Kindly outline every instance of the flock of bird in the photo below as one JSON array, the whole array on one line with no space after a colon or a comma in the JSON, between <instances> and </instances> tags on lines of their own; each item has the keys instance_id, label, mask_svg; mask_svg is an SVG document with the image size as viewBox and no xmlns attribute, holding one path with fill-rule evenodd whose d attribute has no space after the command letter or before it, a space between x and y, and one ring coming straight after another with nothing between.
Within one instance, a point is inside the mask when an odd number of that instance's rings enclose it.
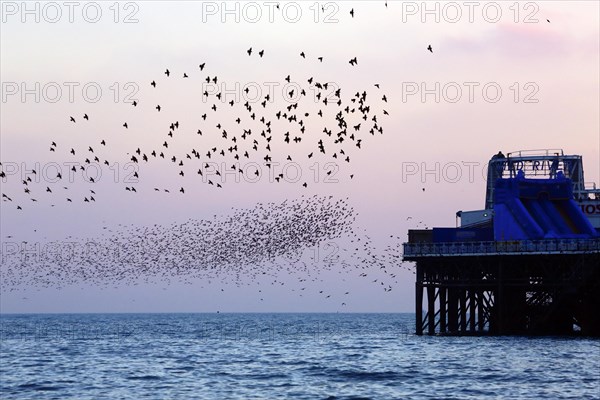
<instances>
[{"instance_id":1,"label":"flock of bird","mask_svg":"<svg viewBox=\"0 0 600 400\"><path fill-rule=\"evenodd\" d=\"M339 274L357 273L377 286L389 293L397 281L397 266L402 263L396 246L391 246L383 252L377 251L369 235L358 233L355 222L358 215L345 199L314 195L280 203L257 204L254 208L233 208L230 214L203 220L189 219L185 222L166 226L156 224L148 226L121 226L117 229L107 228L103 235L86 239L70 236L63 241L50 242L33 254L24 242L19 251L4 256L1 289L8 292L25 288L60 288L81 284L103 287L152 283L166 285L173 283L213 283L241 285L294 285L290 278L295 277L300 295L312 287L324 300L332 298L335 291L325 285L320 273L333 270ZM320 254L310 250L320 247Z\"/></svg>"},{"instance_id":2,"label":"flock of bird","mask_svg":"<svg viewBox=\"0 0 600 400\"><path fill-rule=\"evenodd\" d=\"M225 101L226 95L221 92L210 94L206 89L202 94L202 103L211 106L200 115L204 126L190 126L179 120L171 121L164 128L165 135L152 145L148 143L131 150L129 161L135 164L151 164L155 162L169 162L177 178L192 174L209 185L220 188L227 182L228 173L244 175L250 172L244 168L244 163L256 162L270 170L283 163L293 162L301 164L322 154L321 159L339 164L350 163L352 153L362 147L365 137L384 134L380 121L382 115L390 115L384 108L379 116L367 101L368 95L366 91L358 92L343 100L342 88L334 88L333 83L321 82L310 76L306 81L307 86L292 90L288 93L289 99L300 96L295 102L287 101L282 105L273 102L268 93L259 102L238 104L233 100ZM224 105L236 111L238 115L234 121L223 121L218 118L217 110ZM93 148L89 144L81 169L92 162L102 162L108 166L109 160L101 161L93 152ZM294 148L306 142L310 143L311 149L299 158L292 156ZM175 148L180 148L178 141L195 142L198 146L187 147L183 153L176 153ZM276 174L270 173L278 183L287 181L284 172L280 170ZM208 75L202 81L216 85L219 81L219 77ZM161 84L167 84L172 72L166 68ZM320 107L313 115L308 108L316 102ZM160 104L148 106L160 112L164 107ZM212 144L204 146L200 145L204 136ZM382 94L379 102L387 103L387 96ZM312 130L319 125L324 127L316 134ZM176 191L185 194L185 188L182 184ZM297 182L304 187L308 187L308 180ZM122 125L125 130L131 127L126 120ZM288 83L293 82L288 74L283 80ZM127 191L138 191L134 186L126 187ZM265 174L260 170L253 170L251 174ZM153 79L151 86L156 89L158 83ZM199 72L205 68L205 62L199 65ZM75 157L75 148L68 151ZM181 79L190 78L186 72ZM133 177L140 178L137 171ZM314 91L314 100L309 94ZM134 107L138 107L138 102L133 102ZM98 143L106 146L105 140ZM50 149L55 151L55 142ZM70 121L76 121L71 115ZM351 180L354 174L348 174ZM153 188L158 191L165 189ZM220 145L214 143L220 140ZM300 108L303 104L308 107Z\"/></svg>"},{"instance_id":3,"label":"flock of bird","mask_svg":"<svg viewBox=\"0 0 600 400\"><path fill-rule=\"evenodd\" d=\"M197 176L199 181L220 189L229 180L252 179L267 175L274 177L273 182L280 183L290 181L281 168L275 171L278 166L292 163L301 166L318 158L335 166L335 171L326 171L327 176L337 171L345 164L350 164L352 153L361 149L366 137L384 134L384 130L380 122L381 116L390 115L384 108L379 116L367 101L368 95L367 91L358 92L343 100L342 88L333 88L331 83L317 81L313 76L306 80L309 87L301 87L298 100L275 110L269 110L273 104L268 93L257 105L246 100L242 106L232 100L226 103L229 107L241 106L240 114L234 121L218 121L211 114L216 112L224 95L220 92L210 95L206 89L202 95L202 103L206 103L210 96L214 97L212 106L201 115L203 126L190 126L178 120L170 122L164 128L164 136L151 145L151 138L145 138L144 143L116 160L115 155L120 153L103 138L99 138L81 147L59 144L54 140L49 143L48 149L56 158L67 157L73 164L69 171L57 171L51 182L46 179L41 187L35 187L40 180L30 176L39 173L33 168L29 175L21 179L22 189L35 204L41 195L49 196L69 187L61 184L68 174L80 174L87 183L96 183L95 178L86 172L90 166L109 168L117 160L132 163L135 169L131 176L132 185L126 184L123 189L132 193L140 190L133 182L140 182L142 166L155 164L162 169L169 167L182 184L168 188L152 186L154 191L185 194L184 176ZM94 189L78 200L66 195L58 201L71 202L75 201L94 202L97 197ZM312 102L307 94L309 90L314 90L314 98L319 109L314 113L298 108L304 102L309 108ZM306 142L312 147L301 157L292 156L295 148ZM70 123L77 124L82 120L90 124L90 118L86 112L81 119L69 116ZM13 202L13 194L2 193L3 200ZM206 82L218 82L218 76L206 76ZM306 188L311 180L305 178L297 183ZM250 164L266 167L250 170L244 166ZM131 128L130 124L126 121L121 124L124 130ZM387 103L387 96L382 93L379 102ZM319 124L324 127L316 134L312 131ZM141 107L141 101L133 101L133 107ZM201 146L204 136L211 144ZM160 112L164 106L149 106ZM172 73L168 68L164 74L167 79ZM16 208L23 211L23 203L17 203ZM292 99L295 94L293 89L288 94ZM186 147L185 142L198 144ZM199 71L204 69L204 63L199 65ZM241 175L232 179L231 173ZM289 74L284 80L291 83ZM275 131L274 126L276 121L280 123ZM149 85L157 86L156 79ZM350 173L349 179L354 178L354 173ZM2 178L6 178L5 172L1 172ZM326 108L335 108L333 113ZM56 199L48 198L53 204ZM182 77L190 77L185 72Z\"/></svg>"},{"instance_id":4,"label":"flock of bird","mask_svg":"<svg viewBox=\"0 0 600 400\"><path fill-rule=\"evenodd\" d=\"M39 202L41 196L48 196L69 188L61 184L67 174L80 174L87 183L95 183L95 178L85 173L91 164L108 168L116 161L125 161L135 164L129 185L124 185L124 190L134 193L140 191L133 182L139 182L141 166L168 161L177 177L197 175L201 181L221 189L232 173L263 175L265 171L244 169L244 162L258 162L263 164L277 183L289 181L282 170L274 172L275 166L288 162L301 163L318 158L335 164L336 171L325 171L330 175L351 162L352 153L362 148L364 139L383 133L382 119L390 114L384 107L388 100L387 94L380 93L380 83L372 84L378 91L372 96L365 90L348 93L334 82L322 82L311 75L302 87L288 75L280 78L287 83L297 84L299 89L291 89L284 105L279 104L267 94L258 101L226 101L227 94L205 90L200 95L202 105L213 104L201 112L202 126L194 126L175 120L164 126L164 136L153 144L145 137L144 144L123 154L121 150L110 146L105 138L97 138L81 148L67 144L57 144L56 139L49 142L48 150L64 162L64 156L76 164L67 171L57 171L55 179L37 188L38 179L32 179L38 172L34 169L26 176L21 175L22 192L28 195L17 200L14 193L2 193L2 201L15 203L15 208L21 211L28 206ZM161 79L157 78L148 83L149 87L156 89L174 79L192 79L191 76L209 84L217 85L221 80L215 73L200 77L195 73L180 72L176 75L167 67ZM98 198L92 188L86 195L75 198L66 194L59 199L48 198L54 207L56 201L75 202L94 202ZM154 110L159 113L164 110L165 104L147 104L141 100L134 100L129 104L137 109ZM237 112L235 120L219 120L217 110L226 106ZM66 118L72 124L93 123L93 117L85 113L80 117L71 115ZM185 185L170 188L152 187L155 192L186 193ZM308 153L292 157L293 148L308 142L311 149ZM198 144L186 148L180 153L175 152L179 141ZM123 131L133 128L128 121L118 122ZM196 72L202 74L207 66L205 61L198 65ZM0 177L6 185L6 175L0 162ZM347 62L352 66L359 65L356 55ZM309 186L309 179L297 182L305 188ZM266 54L264 49L257 52L261 59ZM86 131L89 127L85 126L72 132ZM300 51L299 57L306 59L306 52ZM251 57L254 49L250 47L246 52ZM212 143L201 145L202 138ZM353 19L355 14L353 7L349 13ZM322 130L315 131L315 126L323 126ZM215 145L214 139L220 139L220 145ZM120 153L124 157L115 159L115 155ZM345 176L354 179L354 172ZM433 53L432 45L425 49ZM375 105L370 102L371 97L375 97ZM316 110L311 110L311 105L317 105ZM322 63L324 58L319 55L318 60Z\"/></svg>"},{"instance_id":5,"label":"flock of bird","mask_svg":"<svg viewBox=\"0 0 600 400\"><path fill-rule=\"evenodd\" d=\"M384 107L388 100L379 83L373 83L376 93L372 95L365 90L347 92L335 83L321 81L311 75L300 83L288 75L280 78L284 82L299 85L287 93L289 98L282 104L268 94L257 101L226 101L227 94L220 91L198 93L201 105L210 106L201 111L202 126L196 126L179 119L170 122L160 129L164 133L153 144L147 136L143 144L123 154L121 149L115 148L104 138L98 138L80 147L52 140L47 149L59 159L77 163L67 171L57 171L56 179L39 188L34 188L37 181L31 177L37 173L34 168L29 175L20 180L23 192L29 196L15 201L15 209L21 210L40 201L40 197L54 194L58 191L68 189L68 185L61 185L66 175L73 173L78 174L89 183L95 183L95 178L85 173L91 164L109 169L115 161L133 163L135 168L130 185L125 185L123 189L131 193L140 191L132 182L139 182L142 166L156 164L162 169L168 161L176 177L195 175L204 183L220 189L231 177L231 173L263 175L265 171L244 169L244 163L260 162L277 183L289 181L282 170L275 171L275 166L291 162L301 164L318 159L335 164L337 170L350 164L354 152L360 150L368 137L383 134L382 119L390 114ZM216 74L201 75L211 70L203 61L194 72L173 72L167 67L162 75L147 84L153 89L170 85L174 79L195 79L215 86L223 80ZM94 116L85 112L81 117L71 115L66 118L74 126L73 133L87 132L89 126L78 127L83 123L94 124ZM129 104L136 109L161 113L169 104L153 104L140 100L134 100ZM66 194L59 199L47 198L54 205L56 201L73 202L94 202L97 198L93 189L85 195L74 198ZM168 188L152 186L155 192L185 193L187 188L182 184ZM236 120L221 120L217 111L223 107L236 111ZM294 147L304 147L307 142L310 147L309 152L293 157ZM129 121L122 121L117 124L124 133L134 128ZM2 201L13 202L14 193L2 193ZM356 56L349 59L351 67L359 64ZM297 183L307 188L311 180L304 179ZM0 177L6 179L5 173L0 162ZM306 51L300 51L298 56L306 60ZM265 53L264 48L257 53L262 59ZM354 179L354 173L348 173L345 178ZM251 57L254 49L250 47L246 52ZM181 142L195 145L180 147ZM204 138L211 144L201 144ZM354 8L349 12L354 19ZM319 62L323 62L323 56L318 56ZM433 53L432 45L426 49ZM336 171L327 171L328 176Z\"/></svg>"},{"instance_id":6,"label":"flock of bird","mask_svg":"<svg viewBox=\"0 0 600 400\"><path fill-rule=\"evenodd\" d=\"M288 75L279 77L285 83L297 83L283 103L266 95L255 102L228 100L226 93L204 90L197 98L205 108L199 111L201 125L190 122L185 114L146 134L141 144L127 151L114 146L108 138L86 136L90 142L79 146L51 139L47 151L60 160L66 158L75 164L67 171L58 171L52 182L35 178L39 171L31 170L28 175L15 178L20 189L2 193L2 201L13 205L20 212L39 203L93 203L101 198L94 177L85 173L90 164L108 168L116 161L134 164L131 180L118 190L132 194L157 192L184 195L189 192L190 177L217 190L230 183L232 174L262 176L266 171L244 169L244 163L262 164L276 183L291 182L282 170L274 172L278 165L292 162L303 165L317 159L336 164L336 170L326 171L327 176L349 166L354 156L370 138L384 134L382 122L389 114L385 107L389 99L378 83L374 83L369 93L365 90L350 90L312 76L298 78ZM332 257L318 261L324 271L336 266L340 273L361 269L360 276L366 278L373 266L390 280L396 280L396 274L385 268L396 267L402 262L397 243L381 251L377 250L368 236L356 233L354 210L344 201L330 197L304 197L279 204L260 204L250 209L234 209L230 215L210 220L190 219L185 223L168 226L157 225L108 231L109 235L93 239L66 238L70 242L80 242L86 256L63 259L42 258L34 262L18 257L3 265L1 286L4 291L22 287L62 287L83 282L97 285L136 284L143 280L156 279L167 284L173 280L192 281L196 278L242 284L266 278L273 284L283 285L285 281L280 274L292 275L304 271L298 282L320 279L307 267L316 261L301 259L306 250L333 240L338 248ZM148 84L146 89L157 91L180 79L217 86L224 79L202 62L192 71L174 71L168 68ZM167 97L157 104L138 98L129 104L132 113L151 112L160 115L171 108ZM87 132L96 119L92 110L79 116L71 115L64 117L74 133ZM70 195L66 174L81 174L85 182L86 194ZM171 179L159 182L143 181L146 167L170 171ZM133 132L137 118L114 123L123 135ZM393 286L386 279L376 278L373 282L389 293ZM244 57L256 55L266 60L264 48L256 52L251 46ZM312 182L304 177L292 183L307 188ZM224 108L236 119L223 119L219 112ZM358 65L358 57L354 56L348 60L349 68ZM0 164L0 177L5 182L8 178ZM308 57L304 50L297 54L303 61ZM354 173L349 170L344 179L354 179ZM319 292L327 299L332 296L324 289ZM325 58L319 55L318 62L323 63Z\"/></svg>"}]
</instances>

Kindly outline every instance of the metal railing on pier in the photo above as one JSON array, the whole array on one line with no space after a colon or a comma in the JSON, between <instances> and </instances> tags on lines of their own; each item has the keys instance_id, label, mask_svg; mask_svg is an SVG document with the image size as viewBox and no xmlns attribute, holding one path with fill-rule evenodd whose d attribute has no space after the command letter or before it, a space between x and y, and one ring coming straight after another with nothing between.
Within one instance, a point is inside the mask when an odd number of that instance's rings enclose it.
<instances>
[{"instance_id":1,"label":"metal railing on pier","mask_svg":"<svg viewBox=\"0 0 600 400\"><path fill-rule=\"evenodd\" d=\"M430 242L408 243L403 243L404 258L423 257L461 256L470 255L518 255L551 254L565 254L600 253L600 238L594 239L550 239L536 240L502 241L460 242L444 242L436 243Z\"/></svg>"}]
</instances>

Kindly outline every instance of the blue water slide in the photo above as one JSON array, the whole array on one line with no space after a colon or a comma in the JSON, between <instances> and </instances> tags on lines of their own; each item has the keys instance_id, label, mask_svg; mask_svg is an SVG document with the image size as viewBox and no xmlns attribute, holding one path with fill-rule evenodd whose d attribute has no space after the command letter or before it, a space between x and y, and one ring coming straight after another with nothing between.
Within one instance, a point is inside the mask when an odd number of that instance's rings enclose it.
<instances>
[{"instance_id":1,"label":"blue water slide","mask_svg":"<svg viewBox=\"0 0 600 400\"><path fill-rule=\"evenodd\" d=\"M554 205L561 216L563 221L568 225L569 231L577 235L582 233L581 229L576 218L573 214L569 212L569 200L564 200L562 201L558 201L554 202Z\"/></svg>"},{"instance_id":2,"label":"blue water slide","mask_svg":"<svg viewBox=\"0 0 600 400\"><path fill-rule=\"evenodd\" d=\"M552 223L547 217L537 201L530 199L521 199L522 203L532 219L539 225L542 230L542 235L550 231L555 231L555 228Z\"/></svg>"},{"instance_id":3,"label":"blue water slide","mask_svg":"<svg viewBox=\"0 0 600 400\"><path fill-rule=\"evenodd\" d=\"M591 237L596 237L600 236L597 231L593 226L590 221L582 211L575 200L570 199L561 202L560 205L563 211L577 228L574 233L588 235Z\"/></svg>"},{"instance_id":4,"label":"blue water slide","mask_svg":"<svg viewBox=\"0 0 600 400\"><path fill-rule=\"evenodd\" d=\"M506 179L497 179L495 187L494 220L494 234L495 240L516 240L554 238L575 238L598 237L598 233L573 199L572 182L561 174L557 174L557 178L547 179L528 179L523 176Z\"/></svg>"},{"instance_id":5,"label":"blue water slide","mask_svg":"<svg viewBox=\"0 0 600 400\"><path fill-rule=\"evenodd\" d=\"M494 240L504 241L507 240L518 240L527 237L528 235L523 229L521 225L513 216L513 215L505 204L494 204Z\"/></svg>"},{"instance_id":6,"label":"blue water slide","mask_svg":"<svg viewBox=\"0 0 600 400\"><path fill-rule=\"evenodd\" d=\"M517 240L539 238L544 238L544 231L527 210L519 199L513 198L503 203L495 204L494 209L494 234L496 240Z\"/></svg>"},{"instance_id":7,"label":"blue water slide","mask_svg":"<svg viewBox=\"0 0 600 400\"><path fill-rule=\"evenodd\" d=\"M510 208L517 222L523 227L527 234L529 238L540 238L544 236L545 227L541 223L540 219L533 217L530 212L522 200L517 198L513 198L509 205L513 207Z\"/></svg>"},{"instance_id":8,"label":"blue water slide","mask_svg":"<svg viewBox=\"0 0 600 400\"><path fill-rule=\"evenodd\" d=\"M565 218L565 215L560 212L559 207L561 200L555 201L551 201L547 199L539 199L539 204L554 226L554 231L560 235L572 235L576 233L576 227L574 227L571 221Z\"/></svg>"}]
</instances>

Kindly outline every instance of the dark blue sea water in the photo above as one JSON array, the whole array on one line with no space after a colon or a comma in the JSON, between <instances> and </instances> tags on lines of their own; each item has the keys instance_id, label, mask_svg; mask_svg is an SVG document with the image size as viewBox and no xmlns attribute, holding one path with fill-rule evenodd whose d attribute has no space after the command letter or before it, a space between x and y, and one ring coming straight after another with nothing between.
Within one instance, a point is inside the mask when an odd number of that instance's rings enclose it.
<instances>
[{"instance_id":1,"label":"dark blue sea water","mask_svg":"<svg viewBox=\"0 0 600 400\"><path fill-rule=\"evenodd\" d=\"M507 399L600 399L600 340L565 338L485 337L419 337L414 335L414 316L410 314L56 314L52 315L0 315L0 399L13 399L353 399L362 398L385 399L480 399L484 398Z\"/></svg>"}]
</instances>

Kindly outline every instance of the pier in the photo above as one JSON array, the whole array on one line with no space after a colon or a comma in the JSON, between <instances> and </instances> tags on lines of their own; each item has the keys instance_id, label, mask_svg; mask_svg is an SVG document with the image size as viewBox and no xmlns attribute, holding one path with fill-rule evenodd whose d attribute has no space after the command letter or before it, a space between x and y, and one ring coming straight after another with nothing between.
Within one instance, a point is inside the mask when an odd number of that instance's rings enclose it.
<instances>
[{"instance_id":1,"label":"pier","mask_svg":"<svg viewBox=\"0 0 600 400\"><path fill-rule=\"evenodd\" d=\"M404 260L416 262L416 333L432 335L573 335L600 336L600 239L575 240L543 240L535 241L448 243L404 243Z\"/></svg>"},{"instance_id":2,"label":"pier","mask_svg":"<svg viewBox=\"0 0 600 400\"><path fill-rule=\"evenodd\" d=\"M576 335L600 337L600 190L585 185L581 156L565 155L560 149L528 152L520 151L504 155L500 152L489 161L485 208L481 210L456 212L457 227L408 231L408 243L403 243L403 260L416 262L415 305L417 335Z\"/></svg>"}]
</instances>

